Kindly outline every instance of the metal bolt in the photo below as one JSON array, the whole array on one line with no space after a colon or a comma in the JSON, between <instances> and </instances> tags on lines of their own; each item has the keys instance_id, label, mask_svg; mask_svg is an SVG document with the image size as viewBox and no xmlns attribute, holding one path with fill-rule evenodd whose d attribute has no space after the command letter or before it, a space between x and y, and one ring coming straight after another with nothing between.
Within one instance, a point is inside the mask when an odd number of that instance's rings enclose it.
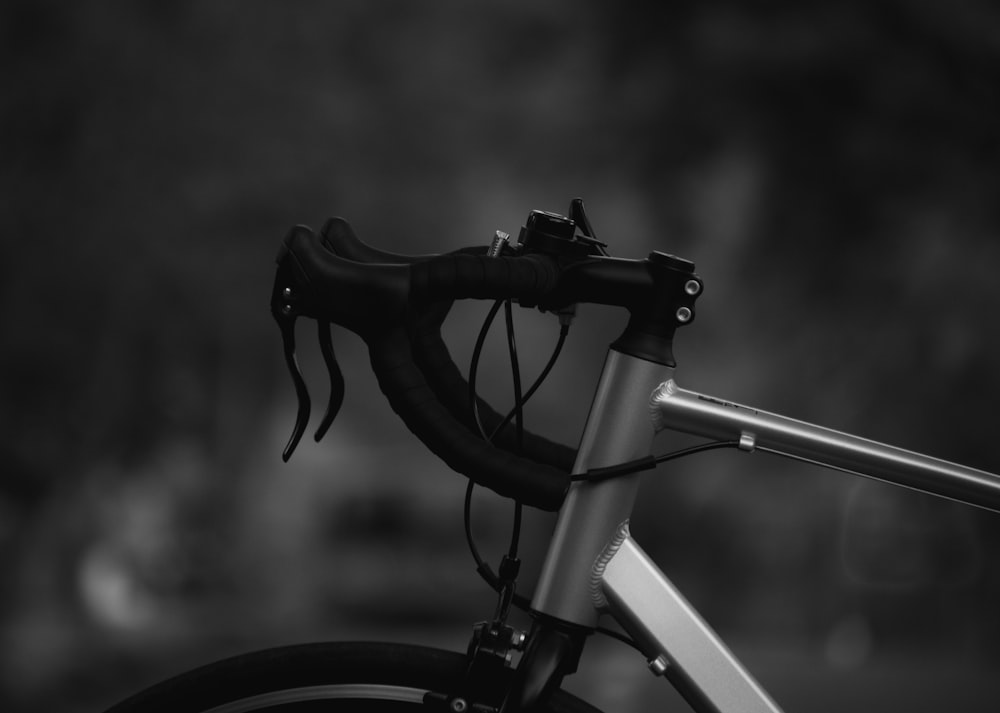
<instances>
[{"instance_id":1,"label":"metal bolt","mask_svg":"<svg viewBox=\"0 0 1000 713\"><path fill-rule=\"evenodd\" d=\"M468 708L468 703L462 698L456 698L451 701L450 705L450 709L455 713L464 713Z\"/></svg>"},{"instance_id":2,"label":"metal bolt","mask_svg":"<svg viewBox=\"0 0 1000 713\"><path fill-rule=\"evenodd\" d=\"M285 300L290 300L293 295L293 290L289 287L285 287L282 292L282 295Z\"/></svg>"},{"instance_id":3,"label":"metal bolt","mask_svg":"<svg viewBox=\"0 0 1000 713\"><path fill-rule=\"evenodd\" d=\"M489 249L487 253L488 257L499 257L502 253L509 240L509 234L500 230L496 230Z\"/></svg>"},{"instance_id":4,"label":"metal bolt","mask_svg":"<svg viewBox=\"0 0 1000 713\"><path fill-rule=\"evenodd\" d=\"M663 676L667 670L669 665L664 656L660 655L648 662L649 669L655 676Z\"/></svg>"},{"instance_id":5,"label":"metal bolt","mask_svg":"<svg viewBox=\"0 0 1000 713\"><path fill-rule=\"evenodd\" d=\"M522 650L524 646L526 640L526 636L524 632L514 631L511 637L511 644L518 650Z\"/></svg>"},{"instance_id":6,"label":"metal bolt","mask_svg":"<svg viewBox=\"0 0 1000 713\"><path fill-rule=\"evenodd\" d=\"M292 305L288 304L284 304L282 308L282 313L286 315L292 314L291 313L293 309Z\"/></svg>"},{"instance_id":7,"label":"metal bolt","mask_svg":"<svg viewBox=\"0 0 1000 713\"><path fill-rule=\"evenodd\" d=\"M691 310L687 307L682 307L677 310L676 317L677 320L682 323L685 323L691 320L692 314Z\"/></svg>"},{"instance_id":8,"label":"metal bolt","mask_svg":"<svg viewBox=\"0 0 1000 713\"><path fill-rule=\"evenodd\" d=\"M685 285L685 292L692 296L696 295L701 291L701 286L699 282L695 280L688 280Z\"/></svg>"}]
</instances>

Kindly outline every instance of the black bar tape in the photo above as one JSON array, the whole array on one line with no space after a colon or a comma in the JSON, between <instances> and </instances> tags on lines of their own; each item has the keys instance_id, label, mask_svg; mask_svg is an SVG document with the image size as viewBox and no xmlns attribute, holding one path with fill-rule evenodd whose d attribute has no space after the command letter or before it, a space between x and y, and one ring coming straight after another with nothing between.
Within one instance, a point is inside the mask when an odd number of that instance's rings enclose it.
<instances>
[{"instance_id":1,"label":"black bar tape","mask_svg":"<svg viewBox=\"0 0 1000 713\"><path fill-rule=\"evenodd\" d=\"M452 301L433 303L407 320L407 328L415 361L425 376L430 387L445 406L474 436L480 436L470 412L468 382L454 362L440 333L440 328L450 309ZM358 238L348 222L340 218L331 218L322 226L321 235L325 246L342 257L359 262L386 262L411 264L438 256L411 256L385 252L369 246ZM572 469L575 459L575 451L571 448L524 430L520 455L568 472ZM480 417L487 432L491 432L503 421L503 417L482 398L478 400ZM517 453L517 440L514 426L508 426L494 438L493 445L508 451ZM462 249L462 253L483 252L484 247Z\"/></svg>"},{"instance_id":2,"label":"black bar tape","mask_svg":"<svg viewBox=\"0 0 1000 713\"><path fill-rule=\"evenodd\" d=\"M344 221L329 221L319 239L306 228L295 228L286 241L287 258L295 264L312 295L303 314L335 322L358 333L368 344L371 362L383 392L409 429L451 468L498 493L544 510L557 511L565 496L574 455L571 449L525 433L525 453L540 463L485 443L476 431L468 410L468 386L441 340L439 330L451 300L458 298L514 297L535 301L551 291L558 277L557 265L547 257L490 258L464 253L400 260L391 264L365 262L388 256L362 244ZM482 412L492 428L503 418L486 405ZM513 446L512 436L503 436L502 445Z\"/></svg>"},{"instance_id":3,"label":"black bar tape","mask_svg":"<svg viewBox=\"0 0 1000 713\"><path fill-rule=\"evenodd\" d=\"M530 506L554 512L561 506L570 481L567 472L523 458L493 447L471 433L446 407L431 388L415 361L409 338L400 326L368 341L372 366L382 390L392 407L412 432L452 469L469 477L478 484Z\"/></svg>"},{"instance_id":4,"label":"black bar tape","mask_svg":"<svg viewBox=\"0 0 1000 713\"><path fill-rule=\"evenodd\" d=\"M526 303L534 304L547 295L555 288L559 274L557 263L552 258L541 255L532 255L516 257L492 257L461 254L448 254L415 263L411 267L410 297L419 303L466 298L486 299L513 298Z\"/></svg>"},{"instance_id":5,"label":"black bar tape","mask_svg":"<svg viewBox=\"0 0 1000 713\"><path fill-rule=\"evenodd\" d=\"M454 362L440 333L440 322L433 313L425 319L410 323L409 328L412 349L417 365L426 376L429 384L438 397L455 418L461 422L475 437L481 437L470 411L468 382ZM572 469L576 454L572 448L525 430L523 434L522 447L519 454L538 462L543 463L568 473ZM481 420L487 433L491 433L503 420L504 416L496 411L483 398L477 400ZM519 452L515 428L510 424L494 438L493 445L513 453Z\"/></svg>"}]
</instances>

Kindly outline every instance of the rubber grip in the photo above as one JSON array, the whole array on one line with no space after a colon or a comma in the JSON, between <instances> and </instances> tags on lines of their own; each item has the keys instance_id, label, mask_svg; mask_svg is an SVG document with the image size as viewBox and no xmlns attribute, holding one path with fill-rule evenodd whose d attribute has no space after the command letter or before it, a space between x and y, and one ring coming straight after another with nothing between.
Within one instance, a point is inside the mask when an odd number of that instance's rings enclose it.
<instances>
[{"instance_id":1,"label":"rubber grip","mask_svg":"<svg viewBox=\"0 0 1000 713\"><path fill-rule=\"evenodd\" d=\"M370 332L381 330L384 325L400 322L406 313L410 288L409 266L401 264L379 264L358 262L341 257L334 252L306 226L297 226L288 233L278 261L290 270L297 288L305 293L296 297L295 305L301 315L335 323L345 327L364 337Z\"/></svg>"},{"instance_id":2,"label":"rubber grip","mask_svg":"<svg viewBox=\"0 0 1000 713\"><path fill-rule=\"evenodd\" d=\"M339 256L356 262L369 263L385 263L408 264L438 256L437 254L421 255L406 255L382 250L369 245L358 238L348 221L338 217L328 218L320 232L323 243L328 249ZM482 253L486 248L477 248Z\"/></svg>"},{"instance_id":3,"label":"rubber grip","mask_svg":"<svg viewBox=\"0 0 1000 713\"><path fill-rule=\"evenodd\" d=\"M440 400L417 365L409 337L400 326L368 341L371 363L381 389L393 409L412 432L452 469L469 477L475 482L503 496L513 498L527 505L548 511L559 510L570 482L569 473L495 448L470 432Z\"/></svg>"}]
</instances>

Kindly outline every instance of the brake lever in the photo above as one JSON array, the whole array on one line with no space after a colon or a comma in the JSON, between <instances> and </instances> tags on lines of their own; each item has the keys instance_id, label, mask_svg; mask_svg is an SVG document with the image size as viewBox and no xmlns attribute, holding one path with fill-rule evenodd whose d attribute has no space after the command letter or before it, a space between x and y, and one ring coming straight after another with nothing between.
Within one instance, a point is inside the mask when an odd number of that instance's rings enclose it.
<instances>
[{"instance_id":1,"label":"brake lever","mask_svg":"<svg viewBox=\"0 0 1000 713\"><path fill-rule=\"evenodd\" d=\"M296 306L300 299L294 286L291 272L287 264L287 256L282 256L279 260L279 265L276 275L271 297L271 313L278 325L281 333L285 361L293 382L298 402L296 419L292 433L282 453L282 460L287 462L302 436L309 420L311 405L310 396L296 358L295 347L295 322L299 315Z\"/></svg>"},{"instance_id":2,"label":"brake lever","mask_svg":"<svg viewBox=\"0 0 1000 713\"><path fill-rule=\"evenodd\" d=\"M334 353L332 343L330 322L318 321L318 336L322 355L328 372L330 383L330 391L326 411L314 435L314 440L317 442L321 440L336 417L343 402L345 391L345 382Z\"/></svg>"},{"instance_id":3,"label":"brake lever","mask_svg":"<svg viewBox=\"0 0 1000 713\"><path fill-rule=\"evenodd\" d=\"M308 312L295 283L294 275L287 262L287 257L281 255L271 298L271 312L279 327L282 338L285 361L294 385L298 404L295 423L289 439L282 453L282 460L287 462L297 446L308 425L311 409L311 399L296 356L295 343L295 322L298 317ZM335 418L343 402L345 387L343 376L333 350L330 322L317 319L319 343L330 381L330 393L326 411L314 436L317 442L321 439Z\"/></svg>"}]
</instances>

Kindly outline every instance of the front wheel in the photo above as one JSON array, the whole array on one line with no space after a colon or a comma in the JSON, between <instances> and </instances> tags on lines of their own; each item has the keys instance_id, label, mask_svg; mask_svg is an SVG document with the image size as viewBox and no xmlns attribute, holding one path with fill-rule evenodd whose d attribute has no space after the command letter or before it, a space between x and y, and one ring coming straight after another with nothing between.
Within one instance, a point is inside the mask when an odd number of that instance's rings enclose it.
<instances>
[{"instance_id":1,"label":"front wheel","mask_svg":"<svg viewBox=\"0 0 1000 713\"><path fill-rule=\"evenodd\" d=\"M308 711L397 712L424 707L424 694L456 691L464 679L467 665L466 657L457 653L419 646L381 643L322 643L276 648L237 656L198 668L142 691L110 709L107 713L245 713L256 711L303 713ZM555 713L600 713L594 707L569 694L558 690L546 703L545 710Z\"/></svg>"}]
</instances>

